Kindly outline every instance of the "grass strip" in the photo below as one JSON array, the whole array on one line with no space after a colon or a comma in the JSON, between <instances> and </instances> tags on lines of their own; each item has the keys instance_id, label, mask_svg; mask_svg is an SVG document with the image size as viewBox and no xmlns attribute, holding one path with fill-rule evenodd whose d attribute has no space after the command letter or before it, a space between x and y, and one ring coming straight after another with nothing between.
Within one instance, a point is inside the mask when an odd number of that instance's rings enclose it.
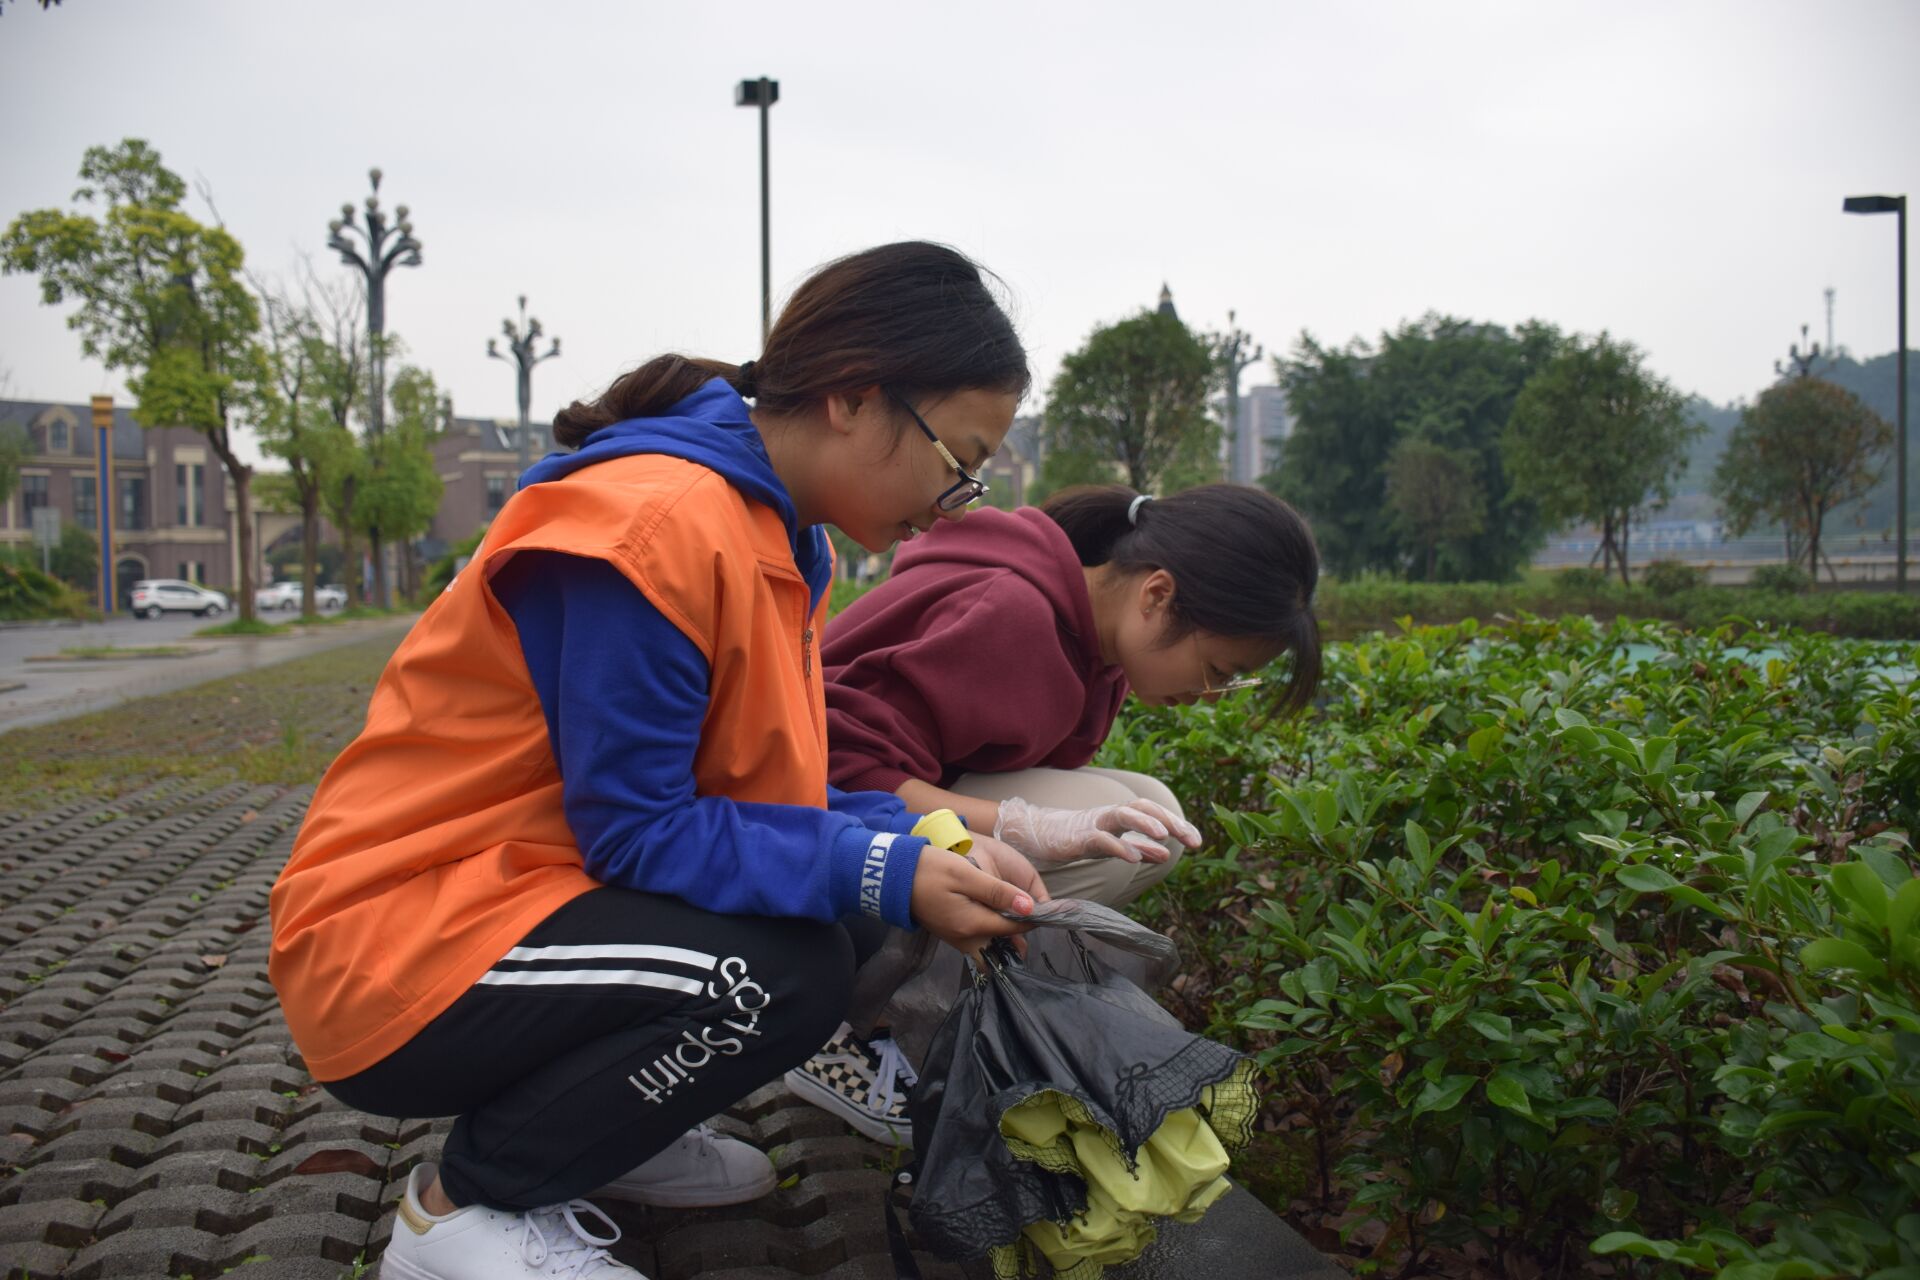
<instances>
[{"instance_id":1,"label":"grass strip","mask_svg":"<svg viewBox=\"0 0 1920 1280\"><path fill-rule=\"evenodd\" d=\"M57 654L28 656L24 662L44 662L162 658L180 658L210 652L208 648L179 645L122 646L71 646L62 648Z\"/></svg>"},{"instance_id":2,"label":"grass strip","mask_svg":"<svg viewBox=\"0 0 1920 1280\"><path fill-rule=\"evenodd\" d=\"M256 636L276 636L292 634L291 624L275 624L241 618L237 618L228 622L199 629L193 634L204 637Z\"/></svg>"},{"instance_id":3,"label":"grass strip","mask_svg":"<svg viewBox=\"0 0 1920 1280\"><path fill-rule=\"evenodd\" d=\"M362 727L373 685L405 633L395 630L317 654L70 719L0 733L0 810L23 814L53 809L84 798L110 799L167 778L247 781L293 785L317 781L335 756Z\"/></svg>"}]
</instances>

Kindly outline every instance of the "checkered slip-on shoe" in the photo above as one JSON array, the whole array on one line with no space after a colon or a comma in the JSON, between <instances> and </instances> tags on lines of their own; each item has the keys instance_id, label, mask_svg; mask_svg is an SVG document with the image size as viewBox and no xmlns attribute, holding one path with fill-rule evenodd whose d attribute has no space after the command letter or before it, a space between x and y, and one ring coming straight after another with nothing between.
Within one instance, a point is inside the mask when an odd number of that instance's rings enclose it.
<instances>
[{"instance_id":1,"label":"checkered slip-on shoe","mask_svg":"<svg viewBox=\"0 0 1920 1280\"><path fill-rule=\"evenodd\" d=\"M839 1117L863 1135L887 1144L912 1146L913 1134L906 1110L906 1089L918 1081L912 1066L891 1038L861 1039L844 1022L830 1040L805 1063L787 1072L784 1080L795 1095Z\"/></svg>"}]
</instances>

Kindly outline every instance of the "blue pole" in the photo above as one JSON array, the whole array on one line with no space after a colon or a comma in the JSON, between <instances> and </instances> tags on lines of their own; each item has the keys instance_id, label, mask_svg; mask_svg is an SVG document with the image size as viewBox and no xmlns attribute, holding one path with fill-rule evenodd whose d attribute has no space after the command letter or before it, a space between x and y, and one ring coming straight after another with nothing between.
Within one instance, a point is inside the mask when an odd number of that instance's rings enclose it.
<instances>
[{"instance_id":1,"label":"blue pole","mask_svg":"<svg viewBox=\"0 0 1920 1280\"><path fill-rule=\"evenodd\" d=\"M113 405L111 397L95 396L91 403L96 435L97 508L99 524L100 556L99 574L101 611L104 616L111 616L115 609L116 589L113 544L113 512L117 496L113 488L112 461L112 439Z\"/></svg>"}]
</instances>

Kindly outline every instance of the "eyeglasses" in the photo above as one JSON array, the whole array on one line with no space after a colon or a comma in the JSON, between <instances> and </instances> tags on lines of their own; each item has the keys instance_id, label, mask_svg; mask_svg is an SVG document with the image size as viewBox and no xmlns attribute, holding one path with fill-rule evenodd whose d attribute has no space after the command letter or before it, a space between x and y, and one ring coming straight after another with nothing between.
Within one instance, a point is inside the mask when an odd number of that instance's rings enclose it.
<instances>
[{"instance_id":1,"label":"eyeglasses","mask_svg":"<svg viewBox=\"0 0 1920 1280\"><path fill-rule=\"evenodd\" d=\"M1260 686L1264 683L1262 677L1245 675L1229 678L1219 685L1213 684L1209 674L1212 665L1203 659L1201 670L1203 690L1200 696L1204 698L1211 698ZM1196 651L1198 648L1198 635L1196 631Z\"/></svg>"},{"instance_id":2,"label":"eyeglasses","mask_svg":"<svg viewBox=\"0 0 1920 1280\"><path fill-rule=\"evenodd\" d=\"M959 482L945 490L936 501L937 509L944 511L956 511L971 506L989 491L989 486L982 480L966 471L947 447L943 444L921 416L906 399L890 389L885 389L887 394L906 410L924 435L933 445L944 462L960 477Z\"/></svg>"}]
</instances>

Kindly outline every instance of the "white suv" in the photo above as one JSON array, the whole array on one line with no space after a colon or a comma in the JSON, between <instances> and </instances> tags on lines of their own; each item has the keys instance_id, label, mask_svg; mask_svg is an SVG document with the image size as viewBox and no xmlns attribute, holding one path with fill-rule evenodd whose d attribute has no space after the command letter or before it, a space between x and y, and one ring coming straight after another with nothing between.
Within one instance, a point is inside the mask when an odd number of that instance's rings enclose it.
<instances>
[{"instance_id":1,"label":"white suv","mask_svg":"<svg viewBox=\"0 0 1920 1280\"><path fill-rule=\"evenodd\" d=\"M174 611L194 613L204 617L217 617L231 607L230 598L224 594L183 580L141 580L134 583L131 595L132 611L136 616L149 619L159 618L164 612Z\"/></svg>"},{"instance_id":2,"label":"white suv","mask_svg":"<svg viewBox=\"0 0 1920 1280\"><path fill-rule=\"evenodd\" d=\"M301 604L302 584L296 581L279 581L256 591L256 608L262 610L286 609L290 610L298 608Z\"/></svg>"},{"instance_id":3,"label":"white suv","mask_svg":"<svg viewBox=\"0 0 1920 1280\"><path fill-rule=\"evenodd\" d=\"M294 610L300 608L302 601L302 583L295 581L280 581L256 591L256 608L265 611L279 609ZM315 607L321 610L344 608L346 601L345 589L336 585L320 585L315 588Z\"/></svg>"}]
</instances>

